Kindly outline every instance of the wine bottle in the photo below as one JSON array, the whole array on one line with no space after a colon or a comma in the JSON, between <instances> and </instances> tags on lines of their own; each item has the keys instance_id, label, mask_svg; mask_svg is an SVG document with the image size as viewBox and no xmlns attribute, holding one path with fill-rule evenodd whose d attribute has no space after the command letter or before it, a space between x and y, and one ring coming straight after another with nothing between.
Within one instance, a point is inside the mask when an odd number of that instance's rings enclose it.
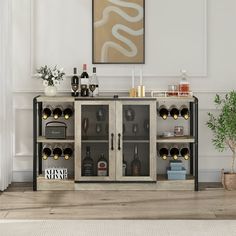
<instances>
[{"instance_id":1,"label":"wine bottle","mask_svg":"<svg viewBox=\"0 0 236 236\"><path fill-rule=\"evenodd\" d=\"M96 67L93 67L93 73L90 80L90 84L89 87L90 85L90 89L92 92L92 96L99 96L99 83L98 78L96 72ZM95 91L92 91L93 90Z\"/></svg>"},{"instance_id":2,"label":"wine bottle","mask_svg":"<svg viewBox=\"0 0 236 236\"><path fill-rule=\"evenodd\" d=\"M141 163L139 159L138 153L138 149L137 145L135 145L134 152L134 158L132 162L131 163L131 172L132 176L140 176L141 174Z\"/></svg>"},{"instance_id":3,"label":"wine bottle","mask_svg":"<svg viewBox=\"0 0 236 236\"><path fill-rule=\"evenodd\" d=\"M108 164L106 159L105 158L104 154L102 153L100 156L100 157L97 163L97 176L108 176Z\"/></svg>"},{"instance_id":4,"label":"wine bottle","mask_svg":"<svg viewBox=\"0 0 236 236\"><path fill-rule=\"evenodd\" d=\"M56 106L53 111L53 116L56 121L59 117L61 117L63 112L61 111L63 110L61 106Z\"/></svg>"},{"instance_id":5,"label":"wine bottle","mask_svg":"<svg viewBox=\"0 0 236 236\"><path fill-rule=\"evenodd\" d=\"M43 160L47 160L48 158L49 157L50 157L52 153L52 149L51 146L47 145L44 145L42 152L42 156Z\"/></svg>"},{"instance_id":6,"label":"wine bottle","mask_svg":"<svg viewBox=\"0 0 236 236\"><path fill-rule=\"evenodd\" d=\"M54 160L58 160L62 155L62 151L61 147L60 147L57 145L55 145L53 149L53 156Z\"/></svg>"},{"instance_id":7,"label":"wine bottle","mask_svg":"<svg viewBox=\"0 0 236 236\"><path fill-rule=\"evenodd\" d=\"M78 93L79 85L79 78L77 74L77 68L74 68L73 70L74 74L71 79L71 90L72 90L71 94L74 98L75 97L79 96L79 91Z\"/></svg>"},{"instance_id":8,"label":"wine bottle","mask_svg":"<svg viewBox=\"0 0 236 236\"><path fill-rule=\"evenodd\" d=\"M173 104L170 108L170 114L176 121L178 119L179 115L179 109L174 105Z\"/></svg>"},{"instance_id":9,"label":"wine bottle","mask_svg":"<svg viewBox=\"0 0 236 236\"><path fill-rule=\"evenodd\" d=\"M175 160L177 160L179 155L179 151L178 147L175 146L170 149L170 153L171 157Z\"/></svg>"},{"instance_id":10,"label":"wine bottle","mask_svg":"<svg viewBox=\"0 0 236 236\"><path fill-rule=\"evenodd\" d=\"M64 117L67 121L73 114L73 107L72 106L68 106L68 107L64 109L63 114Z\"/></svg>"},{"instance_id":11,"label":"wine bottle","mask_svg":"<svg viewBox=\"0 0 236 236\"><path fill-rule=\"evenodd\" d=\"M71 147L65 147L63 150L64 159L67 160L68 160L72 157L73 153L73 151Z\"/></svg>"},{"instance_id":12,"label":"wine bottle","mask_svg":"<svg viewBox=\"0 0 236 236\"><path fill-rule=\"evenodd\" d=\"M187 106L186 105L182 105L184 106L181 106L180 111L181 116L186 120L190 119L189 118L189 110Z\"/></svg>"},{"instance_id":13,"label":"wine bottle","mask_svg":"<svg viewBox=\"0 0 236 236\"><path fill-rule=\"evenodd\" d=\"M82 169L82 175L85 176L94 176L94 162L92 158L91 157L90 148L88 145L86 148L86 155L84 159L83 158Z\"/></svg>"},{"instance_id":14,"label":"wine bottle","mask_svg":"<svg viewBox=\"0 0 236 236\"><path fill-rule=\"evenodd\" d=\"M190 156L189 148L187 147L182 147L180 151L181 156L184 157L185 160L189 160Z\"/></svg>"},{"instance_id":15,"label":"wine bottle","mask_svg":"<svg viewBox=\"0 0 236 236\"><path fill-rule=\"evenodd\" d=\"M166 120L169 114L169 112L167 108L165 107L167 106L162 105L161 107L160 105L159 112L160 117L161 117L165 120Z\"/></svg>"},{"instance_id":16,"label":"wine bottle","mask_svg":"<svg viewBox=\"0 0 236 236\"><path fill-rule=\"evenodd\" d=\"M52 110L51 106L45 106L47 107L43 108L42 114L42 118L45 120L49 118L50 117L52 113Z\"/></svg>"},{"instance_id":17,"label":"wine bottle","mask_svg":"<svg viewBox=\"0 0 236 236\"><path fill-rule=\"evenodd\" d=\"M163 147L159 149L159 154L162 159L165 160L167 159L169 154L169 150L165 147Z\"/></svg>"},{"instance_id":18,"label":"wine bottle","mask_svg":"<svg viewBox=\"0 0 236 236\"><path fill-rule=\"evenodd\" d=\"M84 97L90 96L89 95L89 76L87 72L87 64L83 64L83 71L80 77L81 79L81 96Z\"/></svg>"},{"instance_id":19,"label":"wine bottle","mask_svg":"<svg viewBox=\"0 0 236 236\"><path fill-rule=\"evenodd\" d=\"M124 153L123 155L123 159L122 170L122 174L123 176L127 176L127 163L124 158Z\"/></svg>"}]
</instances>

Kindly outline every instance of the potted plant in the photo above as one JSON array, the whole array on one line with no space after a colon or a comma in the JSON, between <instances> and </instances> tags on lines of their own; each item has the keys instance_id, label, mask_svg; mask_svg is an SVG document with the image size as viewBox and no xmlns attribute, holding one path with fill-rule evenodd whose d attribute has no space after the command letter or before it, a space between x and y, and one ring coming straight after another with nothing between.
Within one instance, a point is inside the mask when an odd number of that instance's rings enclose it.
<instances>
[{"instance_id":1,"label":"potted plant","mask_svg":"<svg viewBox=\"0 0 236 236\"><path fill-rule=\"evenodd\" d=\"M222 184L227 190L231 190L236 189L236 175L235 170L236 148L236 91L231 91L223 97L216 95L214 101L216 106L220 109L220 113L217 115L213 115L212 113L208 113L209 119L207 125L213 132L214 137L212 141L217 150L222 152L227 149L230 149L232 152L232 161L231 165L230 172L225 172L222 169Z\"/></svg>"},{"instance_id":2,"label":"potted plant","mask_svg":"<svg viewBox=\"0 0 236 236\"><path fill-rule=\"evenodd\" d=\"M36 70L37 72L37 77L43 80L43 84L45 87L44 91L46 96L55 96L57 92L57 87L60 83L60 80L62 80L65 74L63 71L63 67L62 69L58 69L57 66L51 68L46 65L45 65Z\"/></svg>"}]
</instances>

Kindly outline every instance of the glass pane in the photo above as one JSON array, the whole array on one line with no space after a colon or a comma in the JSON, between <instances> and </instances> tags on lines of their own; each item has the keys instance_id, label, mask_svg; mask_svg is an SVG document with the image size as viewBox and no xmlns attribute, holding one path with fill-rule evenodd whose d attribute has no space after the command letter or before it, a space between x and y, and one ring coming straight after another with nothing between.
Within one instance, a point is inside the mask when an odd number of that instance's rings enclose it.
<instances>
[{"instance_id":1,"label":"glass pane","mask_svg":"<svg viewBox=\"0 0 236 236\"><path fill-rule=\"evenodd\" d=\"M82 153L81 163L82 171L81 169L82 176L109 176L109 141L108 137L109 131L109 105L82 105L81 114L81 131Z\"/></svg>"},{"instance_id":2,"label":"glass pane","mask_svg":"<svg viewBox=\"0 0 236 236\"><path fill-rule=\"evenodd\" d=\"M149 105L124 105L123 108L123 161L122 176L150 176L150 129L149 131L150 118Z\"/></svg>"}]
</instances>

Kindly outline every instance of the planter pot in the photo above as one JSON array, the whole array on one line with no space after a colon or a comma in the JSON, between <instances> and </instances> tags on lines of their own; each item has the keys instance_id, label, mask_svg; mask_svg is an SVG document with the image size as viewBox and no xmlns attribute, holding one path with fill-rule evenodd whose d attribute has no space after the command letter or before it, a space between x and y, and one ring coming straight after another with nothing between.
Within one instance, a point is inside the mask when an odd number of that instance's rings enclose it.
<instances>
[{"instance_id":1,"label":"planter pot","mask_svg":"<svg viewBox=\"0 0 236 236\"><path fill-rule=\"evenodd\" d=\"M228 190L236 190L236 173L226 173L228 172L224 173L222 170L222 183L225 189Z\"/></svg>"},{"instance_id":2,"label":"planter pot","mask_svg":"<svg viewBox=\"0 0 236 236\"><path fill-rule=\"evenodd\" d=\"M46 86L44 90L45 96L56 96L57 92L57 90L56 86L47 86L47 88Z\"/></svg>"}]
</instances>

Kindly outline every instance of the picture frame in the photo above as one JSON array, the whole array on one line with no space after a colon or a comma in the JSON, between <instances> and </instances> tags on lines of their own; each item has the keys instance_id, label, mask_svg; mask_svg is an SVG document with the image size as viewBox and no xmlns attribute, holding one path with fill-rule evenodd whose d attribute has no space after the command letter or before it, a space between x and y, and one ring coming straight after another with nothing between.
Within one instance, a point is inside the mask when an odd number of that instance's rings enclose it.
<instances>
[{"instance_id":1,"label":"picture frame","mask_svg":"<svg viewBox=\"0 0 236 236\"><path fill-rule=\"evenodd\" d=\"M145 64L145 0L128 0L125 2L121 2L113 0L92 0L92 64Z\"/></svg>"}]
</instances>

